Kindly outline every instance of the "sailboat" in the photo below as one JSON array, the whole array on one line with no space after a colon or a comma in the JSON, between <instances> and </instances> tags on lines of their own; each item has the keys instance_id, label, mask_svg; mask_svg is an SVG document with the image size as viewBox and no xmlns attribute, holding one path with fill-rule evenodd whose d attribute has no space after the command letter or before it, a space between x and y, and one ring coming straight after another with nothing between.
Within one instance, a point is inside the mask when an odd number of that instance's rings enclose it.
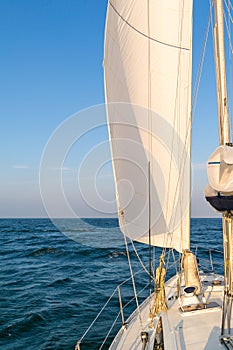
<instances>
[{"instance_id":1,"label":"sailboat","mask_svg":"<svg viewBox=\"0 0 233 350\"><path fill-rule=\"evenodd\" d=\"M200 271L196 257L190 250L190 168L192 113L192 29L193 5L192 0L147 0L109 0L108 5L105 38L104 73L108 124L120 227L126 241L137 241L147 244L150 258L151 247L155 246L163 248L158 267L154 271L150 262L147 270L155 287L151 294L134 312L122 326L111 345L109 350L150 349L233 349L233 320L232 313L233 291L233 147L230 139L224 41L224 17L222 0L213 0L214 14L214 50L217 92L219 129L219 147L209 158L207 168L209 183L206 190L206 199L216 210L222 213L224 252L224 276ZM179 267L176 274L165 283L165 258L167 249L174 249L180 254ZM134 286L132 269L132 281Z\"/></svg>"},{"instance_id":2,"label":"sailboat","mask_svg":"<svg viewBox=\"0 0 233 350\"><path fill-rule=\"evenodd\" d=\"M152 350L233 349L233 317L232 313L233 297L233 145L230 138L224 38L224 5L222 0L210 0L210 10L214 9L213 30L219 129L219 146L212 154L207 162L208 185L205 191L205 196L210 205L222 215L222 223L224 254L224 276L212 272L207 273L199 269L197 258L190 249L191 139L193 106L192 85L192 57L193 5L192 0L109 0L108 4L105 36L104 71L108 126L120 228L124 236L129 265L136 302L136 309L126 321L124 317L120 291L119 296L122 325L110 346L109 350ZM150 294L141 305L138 299L128 245L136 241L148 245L149 264L143 267L149 276L150 282ZM168 250L175 250L178 256L176 272L170 279L166 279ZM161 248L161 255L158 265L154 268L152 250L154 246ZM224 2L232 9L230 1ZM80 341L76 348L80 349Z\"/></svg>"}]
</instances>

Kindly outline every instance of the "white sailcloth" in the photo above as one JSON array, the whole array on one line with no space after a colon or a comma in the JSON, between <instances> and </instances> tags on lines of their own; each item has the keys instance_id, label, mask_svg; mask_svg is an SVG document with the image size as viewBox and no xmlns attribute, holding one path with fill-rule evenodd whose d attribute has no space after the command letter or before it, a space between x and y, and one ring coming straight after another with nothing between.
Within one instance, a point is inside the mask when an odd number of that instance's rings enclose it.
<instances>
[{"instance_id":1,"label":"white sailcloth","mask_svg":"<svg viewBox=\"0 0 233 350\"><path fill-rule=\"evenodd\" d=\"M145 243L149 243L149 226L152 246L172 247L179 251L189 248L190 216L190 158L191 104L192 39L192 0L152 0L148 1L134 0L111 0L108 5L108 9L105 38L105 55L104 59L105 89L108 121L120 224L122 232L133 239Z\"/></svg>"}]
</instances>

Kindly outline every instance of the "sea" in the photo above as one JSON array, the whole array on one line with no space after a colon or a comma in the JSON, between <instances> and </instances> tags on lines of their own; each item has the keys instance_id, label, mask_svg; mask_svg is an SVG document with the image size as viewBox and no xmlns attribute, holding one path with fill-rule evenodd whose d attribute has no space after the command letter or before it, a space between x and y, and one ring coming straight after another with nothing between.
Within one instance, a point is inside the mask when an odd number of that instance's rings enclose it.
<instances>
[{"instance_id":1,"label":"sea","mask_svg":"<svg viewBox=\"0 0 233 350\"><path fill-rule=\"evenodd\" d=\"M7 350L46 350L73 350L77 342L81 338L80 350L107 349L121 324L121 315L119 311L119 296L117 286L121 283L120 292L126 319L135 307L135 300L131 281L128 261L123 236L120 232L117 219L93 219L59 219L51 221L50 219L0 219L0 350ZM191 219L191 245L204 269L212 269L216 272L223 273L221 219ZM136 286L140 302L149 295L148 276L145 270L148 268L148 246L136 242L135 247L142 260L140 264L133 247L129 246L129 252L135 277ZM151 256L154 260L160 252L158 248L151 250ZM97 316L96 321L87 333L86 332ZM209 253L211 249L211 258L209 261Z\"/></svg>"}]
</instances>

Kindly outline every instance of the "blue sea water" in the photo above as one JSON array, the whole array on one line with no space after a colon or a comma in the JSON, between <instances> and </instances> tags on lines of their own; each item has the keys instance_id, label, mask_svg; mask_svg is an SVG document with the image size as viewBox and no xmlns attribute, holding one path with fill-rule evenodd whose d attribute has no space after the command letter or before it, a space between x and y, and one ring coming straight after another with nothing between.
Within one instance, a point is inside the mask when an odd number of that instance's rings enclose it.
<instances>
[{"instance_id":1,"label":"blue sea water","mask_svg":"<svg viewBox=\"0 0 233 350\"><path fill-rule=\"evenodd\" d=\"M74 349L76 343L81 337L118 284L130 276L125 246L116 219L61 220L52 222L48 219L0 219L0 348L5 350L22 349L26 350L33 349L69 350ZM193 249L198 245L198 255L203 259L207 258L207 248L222 250L221 219L192 219L191 224L192 237L191 241ZM81 349L98 350L119 310L117 293L115 293L111 301L94 327L86 336L81 344ZM142 289L148 282L148 278L141 267L132 249L130 250L134 271L139 273L135 276L138 290ZM126 283L121 289L124 306L133 298L133 290L130 283ZM221 254L217 252L212 255L216 263L215 272L222 272L222 265ZM138 251L147 265L148 253L146 245L137 244ZM110 342L120 324L119 320L102 349L107 349ZM140 294L140 301L149 294L147 289ZM126 318L135 306L131 305L126 312Z\"/></svg>"}]
</instances>

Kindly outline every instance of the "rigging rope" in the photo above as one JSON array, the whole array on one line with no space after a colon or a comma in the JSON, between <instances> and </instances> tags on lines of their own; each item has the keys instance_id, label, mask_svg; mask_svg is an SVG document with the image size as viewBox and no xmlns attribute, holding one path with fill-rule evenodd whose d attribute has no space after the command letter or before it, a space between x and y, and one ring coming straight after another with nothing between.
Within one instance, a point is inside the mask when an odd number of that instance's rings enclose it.
<instances>
[{"instance_id":1,"label":"rigging rope","mask_svg":"<svg viewBox=\"0 0 233 350\"><path fill-rule=\"evenodd\" d=\"M175 126L178 119L179 122L179 115L177 112L178 107L179 107L177 102L178 100L179 88L179 82L181 66L181 50L179 50L178 57L177 73L176 88L176 92L175 103L173 121L172 145L171 154L170 156L169 167L168 185L166 197L166 204L164 212L166 220L168 217L168 204L169 202L168 197L170 196L171 176L172 163L173 157L172 158L174 146L175 130L176 130ZM181 15L182 17L179 23L181 23L179 30L179 42L181 46L182 40L183 21L184 17L184 0L183 0L182 7ZM168 245L169 236L168 232L166 236L165 234L164 237L163 247L167 247ZM170 236L170 241L172 241L173 231ZM175 191L174 198L175 200L177 192ZM167 248L163 248L164 252Z\"/></svg>"},{"instance_id":2,"label":"rigging rope","mask_svg":"<svg viewBox=\"0 0 233 350\"><path fill-rule=\"evenodd\" d=\"M221 111L222 107L222 102L220 98L221 90L220 78L220 74L218 64L217 55L216 50L218 48L218 44L217 35L215 29L215 24L213 24L212 11L211 13L211 18L212 34L212 38L214 45L214 49L213 47L214 53L215 64L215 68L216 74L215 72L216 77L217 97L218 113L220 116L219 120L218 121L218 126L220 142L221 144L223 137L222 117L222 113L220 114L219 110L220 109ZM210 2L210 4L214 5L214 0L209 0Z\"/></svg>"},{"instance_id":3,"label":"rigging rope","mask_svg":"<svg viewBox=\"0 0 233 350\"><path fill-rule=\"evenodd\" d=\"M233 49L231 37L231 33L230 20L233 24L233 20L230 11L230 0L228 0L228 4L227 5L226 0L224 0L228 13L228 22L227 20L224 11L224 19L227 31L229 46L228 54L229 56L230 76L230 89L229 87L230 103L228 98L228 107L230 116L229 121L230 131L230 135L232 135L233 131L233 112L232 108L233 98L233 93L232 78L231 80L232 74L232 57Z\"/></svg>"},{"instance_id":4,"label":"rigging rope","mask_svg":"<svg viewBox=\"0 0 233 350\"><path fill-rule=\"evenodd\" d=\"M179 188L179 184L181 183L181 180L184 175L185 166L187 158L187 154L185 159L185 150L187 143L191 131L191 127L192 121L194 117L196 109L197 100L202 72L203 68L205 55L207 44L209 31L212 17L211 13L212 11L212 3L210 3L210 5L209 16L203 45L202 50L201 59L199 64L197 77L194 86L194 90L192 107L192 111L187 125L185 139L183 153L182 151L181 158L182 162L179 170L179 175L178 180L176 184L175 195L173 199L173 207L175 206L175 202ZM173 215L173 225L175 219L176 215ZM170 244L172 240L172 235L170 235ZM178 205L176 208L176 214L178 209Z\"/></svg>"},{"instance_id":5,"label":"rigging rope","mask_svg":"<svg viewBox=\"0 0 233 350\"><path fill-rule=\"evenodd\" d=\"M150 0L147 0L147 28L148 38L147 42L148 48L148 84L148 106L147 104L148 112L148 145L149 150L148 161L149 159L148 166L148 228L149 244L148 249L149 271L149 286L150 306L150 311L152 307L152 283L151 276L152 272L151 253L151 173L153 173L152 151L152 122L151 99L151 48L150 39L149 39L151 35L150 30Z\"/></svg>"},{"instance_id":6,"label":"rigging rope","mask_svg":"<svg viewBox=\"0 0 233 350\"><path fill-rule=\"evenodd\" d=\"M229 18L233 24L233 19L230 12L230 7L232 7L231 3L230 2L229 0L227 5L227 3L226 0L224 0L225 5L228 11Z\"/></svg>"},{"instance_id":7,"label":"rigging rope","mask_svg":"<svg viewBox=\"0 0 233 350\"><path fill-rule=\"evenodd\" d=\"M230 0L228 2L229 5L228 5L233 11L233 5L232 5ZM224 1L225 1L226 0L224 0Z\"/></svg>"},{"instance_id":8,"label":"rigging rope","mask_svg":"<svg viewBox=\"0 0 233 350\"><path fill-rule=\"evenodd\" d=\"M99 317L100 315L106 307L112 298L115 293L117 289L118 288L115 288L111 295L101 309L97 315L91 323L89 327L86 330L82 336L78 341L76 345L75 350L79 350L80 349L80 345L82 341L86 335L90 330L96 321Z\"/></svg>"},{"instance_id":9,"label":"rigging rope","mask_svg":"<svg viewBox=\"0 0 233 350\"><path fill-rule=\"evenodd\" d=\"M233 136L232 134L233 134L232 126L233 124L233 84L232 79L230 79L230 97L229 110L230 118L231 136ZM230 77L232 77L232 53L229 48L229 52L230 70ZM230 28L230 10L228 9L229 26ZM231 5L230 0L228 0L228 4ZM231 35L231 30L230 32L230 37ZM231 37L230 40L229 38L230 42L231 42Z\"/></svg>"},{"instance_id":10,"label":"rigging rope","mask_svg":"<svg viewBox=\"0 0 233 350\"><path fill-rule=\"evenodd\" d=\"M136 255L143 269L147 274L150 278L151 279L153 279L154 275L154 271L153 274L152 276L152 273L151 275L149 271L144 264L141 259L139 253L138 253L136 248L134 244L132 239L130 237L130 241Z\"/></svg>"},{"instance_id":11,"label":"rigging rope","mask_svg":"<svg viewBox=\"0 0 233 350\"><path fill-rule=\"evenodd\" d=\"M133 288L136 304L136 308L138 313L140 324L142 331L144 330L142 321L140 309L138 299L136 288L133 272L130 257L128 246L126 235L124 233L124 238L126 249L128 261L132 282Z\"/></svg>"},{"instance_id":12,"label":"rigging rope","mask_svg":"<svg viewBox=\"0 0 233 350\"><path fill-rule=\"evenodd\" d=\"M120 312L119 312L116 317L113 323L112 324L112 325L109 330L105 337L103 342L100 347L99 350L103 350L102 349L106 342L111 332L117 321L119 316L120 316Z\"/></svg>"},{"instance_id":13,"label":"rigging rope","mask_svg":"<svg viewBox=\"0 0 233 350\"><path fill-rule=\"evenodd\" d=\"M202 52L200 61L199 65L198 70L196 81L194 85L194 89L192 107L192 116L194 117L196 109L197 100L199 91L200 82L203 68L205 55L207 44L210 27L210 25L212 21L212 10L213 4L211 0L210 3L209 16L205 33L205 37L202 48Z\"/></svg>"},{"instance_id":14,"label":"rigging rope","mask_svg":"<svg viewBox=\"0 0 233 350\"><path fill-rule=\"evenodd\" d=\"M229 26L227 22L227 20L224 12L224 19L227 31L229 41L229 45L231 53L232 55L233 51L233 47L231 41L231 36ZM231 19L232 21L232 18Z\"/></svg>"}]
</instances>

